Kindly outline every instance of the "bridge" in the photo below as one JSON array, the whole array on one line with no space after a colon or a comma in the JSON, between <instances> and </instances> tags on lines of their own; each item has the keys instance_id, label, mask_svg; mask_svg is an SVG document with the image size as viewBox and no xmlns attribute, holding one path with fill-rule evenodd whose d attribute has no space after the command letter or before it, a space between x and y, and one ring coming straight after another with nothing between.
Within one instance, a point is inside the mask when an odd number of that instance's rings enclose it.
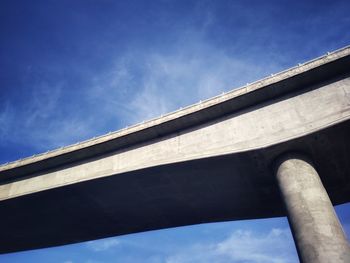
<instances>
[{"instance_id":1,"label":"bridge","mask_svg":"<svg viewBox=\"0 0 350 263\"><path fill-rule=\"evenodd\" d=\"M288 216L301 262L350 262L350 249L345 235L332 206L350 202L350 47L346 47L316 59L218 96L149 121L77 144L65 147L0 166L0 253L6 253L74 243L101 238L158 229L210 222Z\"/></svg>"}]
</instances>

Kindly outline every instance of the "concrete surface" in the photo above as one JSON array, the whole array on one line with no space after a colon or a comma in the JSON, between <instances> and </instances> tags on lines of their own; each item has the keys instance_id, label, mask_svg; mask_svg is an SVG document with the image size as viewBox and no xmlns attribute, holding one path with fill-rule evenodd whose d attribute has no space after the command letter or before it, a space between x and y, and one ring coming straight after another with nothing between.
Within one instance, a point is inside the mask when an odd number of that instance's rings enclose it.
<instances>
[{"instance_id":1,"label":"concrete surface","mask_svg":"<svg viewBox=\"0 0 350 263\"><path fill-rule=\"evenodd\" d=\"M302 155L294 154L286 154L278 160L276 172L277 181L288 213L288 218L297 248L299 257L302 263L327 263L331 262L344 263L350 262L350 248L341 225L339 221L326 191L313 165L308 159Z\"/></svg>"},{"instance_id":2,"label":"concrete surface","mask_svg":"<svg viewBox=\"0 0 350 263\"><path fill-rule=\"evenodd\" d=\"M0 171L0 253L66 244L110 236L184 225L231 220L272 217L286 215L275 181L273 163L277 157L285 152L296 150L308 154L318 168L319 174L334 205L350 201L350 139L350 48L345 48L330 54L229 93L140 125L79 144L1 166Z\"/></svg>"},{"instance_id":3,"label":"concrete surface","mask_svg":"<svg viewBox=\"0 0 350 263\"><path fill-rule=\"evenodd\" d=\"M344 121L350 119L350 100L345 95L345 88L350 87L350 78L339 79L329 83L324 83L309 88L308 92L290 94L262 105L257 105L245 111L238 113L234 113L199 126L151 141L117 151L107 155L102 155L95 159L61 167L29 178L24 178L20 180L0 186L0 201L31 193L80 182L156 166L229 154L263 148L317 131Z\"/></svg>"},{"instance_id":4,"label":"concrete surface","mask_svg":"<svg viewBox=\"0 0 350 263\"><path fill-rule=\"evenodd\" d=\"M320 83L345 74L349 74L350 60L350 47L344 47L345 48L329 53L321 57L299 65L295 67L270 76L266 78L199 103L140 124L79 143L6 164L0 166L1 177L0 181L11 180L15 178L20 177L57 166L89 158L119 149L140 143L145 142L178 132L216 119L234 112L239 112L253 106L287 94L291 92L296 92L304 89L309 86ZM348 98L350 93L348 89L344 91Z\"/></svg>"}]
</instances>

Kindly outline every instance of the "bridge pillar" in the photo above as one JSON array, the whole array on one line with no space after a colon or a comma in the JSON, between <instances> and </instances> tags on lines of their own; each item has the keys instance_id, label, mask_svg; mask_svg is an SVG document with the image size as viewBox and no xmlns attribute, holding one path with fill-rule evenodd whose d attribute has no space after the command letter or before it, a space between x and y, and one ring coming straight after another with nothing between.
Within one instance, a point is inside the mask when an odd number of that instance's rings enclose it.
<instances>
[{"instance_id":1,"label":"bridge pillar","mask_svg":"<svg viewBox=\"0 0 350 263\"><path fill-rule=\"evenodd\" d=\"M304 263L329 263L333 262L342 263L350 263L350 248L340 223L335 212L332 204L318 174L312 164L307 158L297 155L286 155L277 162L276 175L278 183L287 211L289 223L291 228L298 252L300 261Z\"/></svg>"}]
</instances>

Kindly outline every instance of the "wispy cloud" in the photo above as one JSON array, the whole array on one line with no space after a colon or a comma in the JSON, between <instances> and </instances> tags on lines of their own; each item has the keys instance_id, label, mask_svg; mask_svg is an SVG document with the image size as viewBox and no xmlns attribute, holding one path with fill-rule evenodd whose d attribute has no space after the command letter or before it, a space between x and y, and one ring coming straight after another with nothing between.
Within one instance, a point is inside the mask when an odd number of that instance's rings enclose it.
<instances>
[{"instance_id":1,"label":"wispy cloud","mask_svg":"<svg viewBox=\"0 0 350 263\"><path fill-rule=\"evenodd\" d=\"M260 263L287 263L298 262L293 247L293 242L289 229L272 229L270 232L264 235L244 230L239 230L234 232L227 238L218 243L202 244L196 244L189 248L174 255L169 256L166 260L166 263L179 263L210 262L227 263L231 262Z\"/></svg>"},{"instance_id":2,"label":"wispy cloud","mask_svg":"<svg viewBox=\"0 0 350 263\"><path fill-rule=\"evenodd\" d=\"M127 124L133 123L149 119L179 108L216 95L262 77L281 68L278 61L261 66L253 62L253 54L245 60L221 50L216 49L205 42L200 35L193 33L183 44L181 49L176 48L167 52L153 52L144 54L136 53L129 53L115 59L115 67L108 72L93 77L93 85L88 89L89 97L101 105L106 114L112 115Z\"/></svg>"},{"instance_id":3,"label":"wispy cloud","mask_svg":"<svg viewBox=\"0 0 350 263\"><path fill-rule=\"evenodd\" d=\"M95 241L90 241L86 243L87 247L92 250L96 252L106 251L116 247L120 245L120 241L119 240L114 238L109 238L111 239L107 239Z\"/></svg>"},{"instance_id":4,"label":"wispy cloud","mask_svg":"<svg viewBox=\"0 0 350 263\"><path fill-rule=\"evenodd\" d=\"M142 238L131 241L129 237L112 238L87 242L86 246L93 253L98 252L98 260L104 261L106 253L110 256L111 252L119 261L125 262L166 263L209 263L213 262L218 263L297 263L298 259L290 230L287 228L270 228L263 231L258 227L251 228L239 229L228 234L224 237L217 236L213 238L214 232L209 234L210 238L206 238L196 239L190 242L180 242L181 238L179 234L177 241L171 242L167 240L166 244L158 244L156 236L153 243L151 239L146 244ZM125 254L121 251L139 251L139 254ZM120 249L115 249L120 246Z\"/></svg>"},{"instance_id":5,"label":"wispy cloud","mask_svg":"<svg viewBox=\"0 0 350 263\"><path fill-rule=\"evenodd\" d=\"M33 87L31 95L28 99L27 103L24 104L24 110L26 117L24 120L24 126L32 126L43 120L46 120L51 117L53 112L60 106L59 103L62 91L62 84L58 83L54 85L49 85L51 84L43 82Z\"/></svg>"},{"instance_id":6,"label":"wispy cloud","mask_svg":"<svg viewBox=\"0 0 350 263\"><path fill-rule=\"evenodd\" d=\"M43 72L43 76L55 76L47 80L43 79L26 82L27 87L26 99L21 106L9 101L6 107L0 107L0 139L2 144L9 142L24 143L39 152L76 142L152 118L235 88L285 68L290 61L289 52L278 52L277 44L270 40L271 33L275 32L268 23L257 31L257 23L264 24L266 18L263 14L251 19L252 14L240 5L229 8L240 11L229 22L235 25L241 20L254 21L241 28L235 28L236 35L231 36L229 45L221 46L220 41L225 41L225 35L219 33L217 26L222 22L210 3L205 2L197 5L194 11L196 19L190 17L186 27L177 26L170 35L174 42L152 48L143 47L143 45L132 46L124 50L108 50L108 55L104 53L107 62L100 67L92 64L82 66L74 65L67 71L63 66L48 65L51 74ZM96 49L111 45L102 41ZM261 44L249 47L245 45L252 42ZM67 78L67 72L72 75Z\"/></svg>"},{"instance_id":7,"label":"wispy cloud","mask_svg":"<svg viewBox=\"0 0 350 263\"><path fill-rule=\"evenodd\" d=\"M215 251L222 255L229 256L232 260L246 262L268 263L273 262L277 263L288 262L295 262L291 256L293 255L291 248L293 247L293 240L289 230L287 229L272 229L266 236L253 233L250 231L238 231L234 233L226 240L218 244Z\"/></svg>"},{"instance_id":8,"label":"wispy cloud","mask_svg":"<svg viewBox=\"0 0 350 263\"><path fill-rule=\"evenodd\" d=\"M28 144L39 151L43 151L73 143L120 128L159 116L166 113L227 91L280 69L278 61L267 66L252 63L254 54L241 60L236 56L217 49L205 42L201 35L194 33L182 45L182 49L176 48L170 49L166 52L156 51L146 53L130 51L125 54L109 58L115 62L103 71L98 71L94 74L85 73L84 87L80 87L75 93L69 92L69 83L59 80L55 83L51 82L42 82L32 87L27 99L20 107L10 103L0 111L0 137L3 142L18 142Z\"/></svg>"},{"instance_id":9,"label":"wispy cloud","mask_svg":"<svg viewBox=\"0 0 350 263\"><path fill-rule=\"evenodd\" d=\"M62 93L65 85L51 85L47 83L42 83L32 87L31 92L27 94L26 100L18 106L8 101L0 111L0 143L2 144L14 142L18 144L25 144L32 147L38 151L47 150L68 144L73 143L82 138L86 139L93 134L92 129L91 119L83 114L71 108L65 108L64 101L64 96Z\"/></svg>"}]
</instances>

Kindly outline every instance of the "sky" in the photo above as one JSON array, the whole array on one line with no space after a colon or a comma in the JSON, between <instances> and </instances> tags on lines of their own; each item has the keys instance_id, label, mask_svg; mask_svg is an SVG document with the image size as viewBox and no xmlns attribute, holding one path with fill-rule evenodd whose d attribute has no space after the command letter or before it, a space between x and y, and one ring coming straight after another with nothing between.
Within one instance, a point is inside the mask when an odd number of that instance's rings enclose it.
<instances>
[{"instance_id":1,"label":"sky","mask_svg":"<svg viewBox=\"0 0 350 263\"><path fill-rule=\"evenodd\" d=\"M338 0L326 1L275 1L223 0L181 1L159 0L148 1L72 0L21 0L1 0L0 5L0 163L8 162L88 139L147 120L236 88L350 44L350 2ZM112 262L181 263L197 262L282 263L299 262L286 217L198 225L129 235L53 248L1 255L0 262L107 263ZM350 203L335 208L348 236L350 236Z\"/></svg>"}]
</instances>

